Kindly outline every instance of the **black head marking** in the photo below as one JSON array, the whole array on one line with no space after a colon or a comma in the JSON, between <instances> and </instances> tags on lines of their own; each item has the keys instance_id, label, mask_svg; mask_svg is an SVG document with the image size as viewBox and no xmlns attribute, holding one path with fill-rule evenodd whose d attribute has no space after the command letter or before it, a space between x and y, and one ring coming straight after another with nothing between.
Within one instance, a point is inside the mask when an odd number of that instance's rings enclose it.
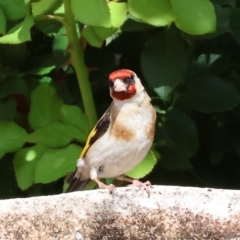
<instances>
[{"instance_id":1,"label":"black head marking","mask_svg":"<svg viewBox=\"0 0 240 240\"><path fill-rule=\"evenodd\" d=\"M129 86L135 83L134 76L135 75L132 75L128 76L128 77L124 79L124 82Z\"/></svg>"},{"instance_id":2,"label":"black head marking","mask_svg":"<svg viewBox=\"0 0 240 240\"><path fill-rule=\"evenodd\" d=\"M114 84L110 79L109 81L109 85L112 89L114 85Z\"/></svg>"}]
</instances>

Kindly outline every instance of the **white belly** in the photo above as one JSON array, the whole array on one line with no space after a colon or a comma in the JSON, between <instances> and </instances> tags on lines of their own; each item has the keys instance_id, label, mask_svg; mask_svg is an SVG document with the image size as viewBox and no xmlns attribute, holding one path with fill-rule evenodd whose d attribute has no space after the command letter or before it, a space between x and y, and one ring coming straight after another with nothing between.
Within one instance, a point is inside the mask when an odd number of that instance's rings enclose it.
<instances>
[{"instance_id":1,"label":"white belly","mask_svg":"<svg viewBox=\"0 0 240 240\"><path fill-rule=\"evenodd\" d=\"M124 174L134 168L145 156L150 148L152 144L152 140L142 139L142 141L137 143L132 144L131 142L115 142L109 146L106 141L105 146L101 150L101 156L96 151L88 156L89 161L89 165L97 169L101 169L101 171L98 171L98 178L106 178L115 177Z\"/></svg>"}]
</instances>

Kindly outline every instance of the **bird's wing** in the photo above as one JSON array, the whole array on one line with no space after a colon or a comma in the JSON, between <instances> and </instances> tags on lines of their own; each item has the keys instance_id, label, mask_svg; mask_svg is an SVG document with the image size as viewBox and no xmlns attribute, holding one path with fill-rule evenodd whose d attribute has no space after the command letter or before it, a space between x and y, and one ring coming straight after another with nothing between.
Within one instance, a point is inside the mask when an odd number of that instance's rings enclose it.
<instances>
[{"instance_id":1,"label":"bird's wing","mask_svg":"<svg viewBox=\"0 0 240 240\"><path fill-rule=\"evenodd\" d=\"M88 137L84 148L80 156L80 158L84 157L89 149L93 144L95 142L102 136L105 134L110 124L111 120L111 113L110 115L111 104L110 106L105 112L99 120L95 126L90 133Z\"/></svg>"},{"instance_id":2,"label":"bird's wing","mask_svg":"<svg viewBox=\"0 0 240 240\"><path fill-rule=\"evenodd\" d=\"M109 127L111 120L111 113L110 115L111 108L111 104L110 106L105 112L99 120L95 126L90 133L88 137L84 148L80 156L80 158L83 158L86 154L89 149L100 137L104 135ZM69 186L66 192L70 192L80 190L85 187L85 186L89 181L89 179L88 179L81 181L80 179L76 178L75 172L73 173L72 173L65 178L65 180L69 185Z\"/></svg>"}]
</instances>

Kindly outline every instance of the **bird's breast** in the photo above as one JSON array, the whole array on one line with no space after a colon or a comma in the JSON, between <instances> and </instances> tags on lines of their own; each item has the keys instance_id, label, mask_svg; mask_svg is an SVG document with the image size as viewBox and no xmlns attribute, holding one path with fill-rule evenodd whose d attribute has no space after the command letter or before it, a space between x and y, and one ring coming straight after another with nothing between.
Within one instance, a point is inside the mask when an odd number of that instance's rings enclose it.
<instances>
[{"instance_id":1,"label":"bird's breast","mask_svg":"<svg viewBox=\"0 0 240 240\"><path fill-rule=\"evenodd\" d=\"M113 110L111 118L112 118L110 129L110 132L112 136L122 141L127 141L125 142L137 140L141 141L145 139L153 139L155 129L156 113L154 107L150 103L146 104L143 103L142 105L134 104L130 104L121 108L119 111Z\"/></svg>"},{"instance_id":2,"label":"bird's breast","mask_svg":"<svg viewBox=\"0 0 240 240\"><path fill-rule=\"evenodd\" d=\"M134 139L135 135L134 129L131 129L130 126L127 125L120 122L121 121L116 121L114 125L113 123L112 130L112 132L111 130L113 137L114 137L120 141L130 141Z\"/></svg>"}]
</instances>

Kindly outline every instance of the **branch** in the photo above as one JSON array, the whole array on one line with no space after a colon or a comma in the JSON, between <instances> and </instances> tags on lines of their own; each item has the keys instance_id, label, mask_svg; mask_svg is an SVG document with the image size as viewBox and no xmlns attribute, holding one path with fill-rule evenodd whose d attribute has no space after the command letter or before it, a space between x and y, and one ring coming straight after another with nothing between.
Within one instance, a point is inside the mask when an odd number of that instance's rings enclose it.
<instances>
[{"instance_id":1,"label":"branch","mask_svg":"<svg viewBox=\"0 0 240 240\"><path fill-rule=\"evenodd\" d=\"M88 72L84 62L84 54L79 42L76 29L76 24L75 19L71 10L71 1L69 0L64 0L63 3L64 3L65 13L65 18L66 24L63 25L65 26L67 33L67 35L69 43L69 48L73 65L76 73L81 94L83 101L84 109L89 121L89 125L90 129L93 128L97 121L97 116L96 112L93 98L90 83L88 77Z\"/></svg>"},{"instance_id":2,"label":"branch","mask_svg":"<svg viewBox=\"0 0 240 240\"><path fill-rule=\"evenodd\" d=\"M208 239L235 239L240 236L240 192L231 190L204 189L196 188L161 186L155 186L151 190L151 195L149 199L143 189L133 188L117 188L114 197L106 190L95 190L50 196L5 200L0 201L0 238L5 240L12 239L76 239L80 240L87 239L95 240L100 239L132 239Z\"/></svg>"}]
</instances>

